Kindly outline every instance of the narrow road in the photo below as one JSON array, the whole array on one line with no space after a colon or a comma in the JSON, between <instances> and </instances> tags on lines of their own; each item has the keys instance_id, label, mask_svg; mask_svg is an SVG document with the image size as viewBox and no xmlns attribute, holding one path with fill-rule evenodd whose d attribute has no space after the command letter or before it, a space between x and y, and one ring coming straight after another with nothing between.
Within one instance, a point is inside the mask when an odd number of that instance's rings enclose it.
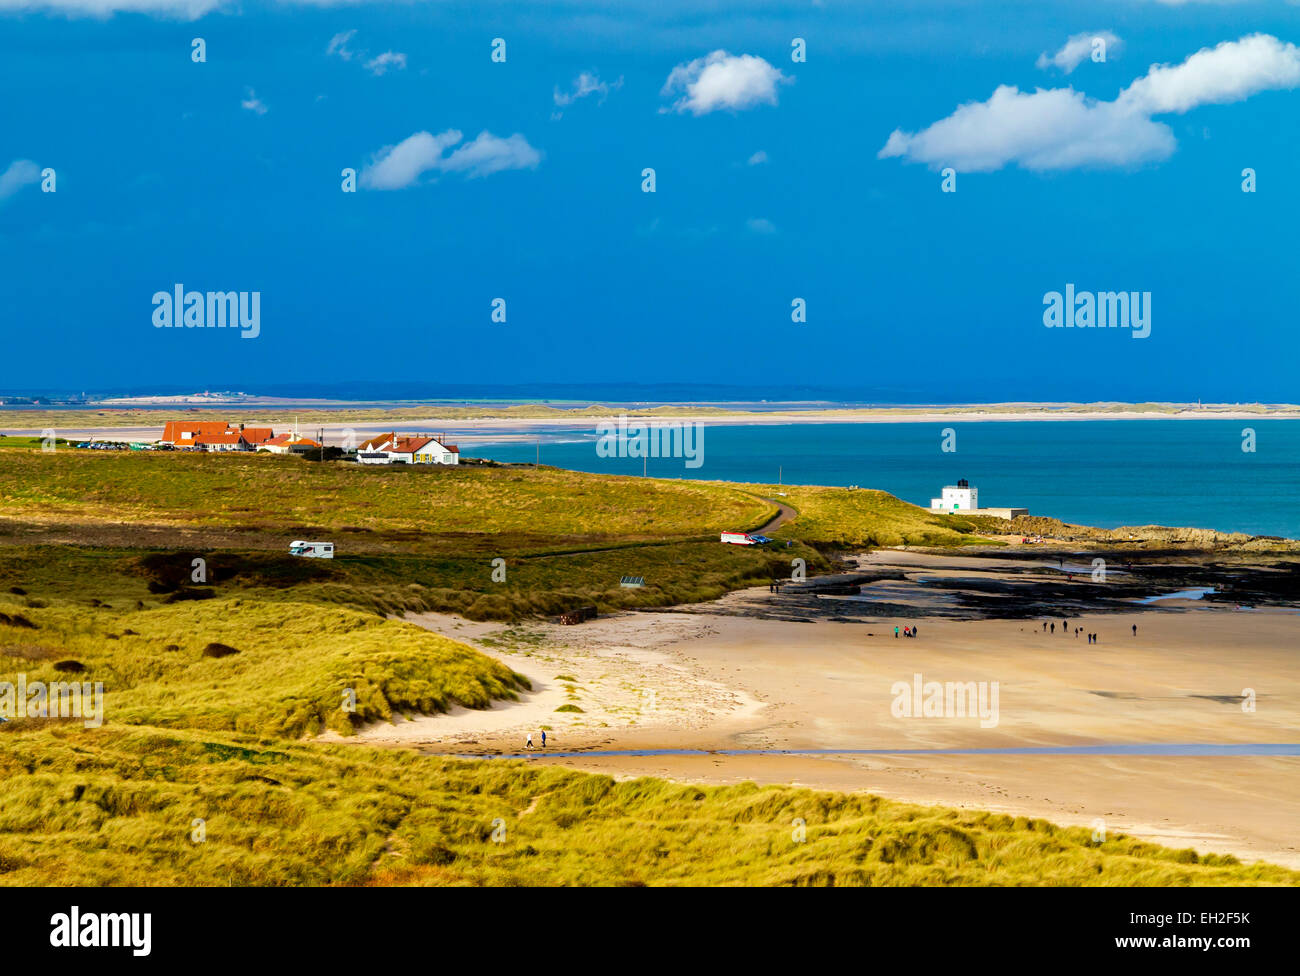
<instances>
[{"instance_id":1,"label":"narrow road","mask_svg":"<svg viewBox=\"0 0 1300 976\"><path fill-rule=\"evenodd\" d=\"M761 499L778 506L779 513L767 523L754 530L753 533L765 535L797 517L797 511L791 507L774 499L765 498Z\"/></svg>"}]
</instances>

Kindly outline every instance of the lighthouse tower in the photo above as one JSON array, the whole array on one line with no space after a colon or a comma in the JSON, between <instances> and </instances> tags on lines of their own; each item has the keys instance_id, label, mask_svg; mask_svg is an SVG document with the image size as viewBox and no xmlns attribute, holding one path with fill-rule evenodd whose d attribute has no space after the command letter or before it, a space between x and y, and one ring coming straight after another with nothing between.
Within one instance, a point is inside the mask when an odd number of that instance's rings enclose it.
<instances>
[{"instance_id":1,"label":"lighthouse tower","mask_svg":"<svg viewBox=\"0 0 1300 976\"><path fill-rule=\"evenodd\" d=\"M966 479L960 479L956 485L943 486L941 498L931 498L931 510L956 511L969 511L978 509L978 493L977 488L970 486Z\"/></svg>"}]
</instances>

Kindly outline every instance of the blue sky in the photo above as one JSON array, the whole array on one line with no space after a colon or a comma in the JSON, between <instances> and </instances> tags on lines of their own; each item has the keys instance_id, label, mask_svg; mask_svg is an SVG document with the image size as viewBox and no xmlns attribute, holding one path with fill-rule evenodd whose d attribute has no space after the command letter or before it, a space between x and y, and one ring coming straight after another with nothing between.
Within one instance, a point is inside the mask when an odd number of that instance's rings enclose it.
<instances>
[{"instance_id":1,"label":"blue sky","mask_svg":"<svg viewBox=\"0 0 1300 976\"><path fill-rule=\"evenodd\" d=\"M1143 399L1297 401L1294 292L1300 102L1300 8L1286 3L1039 2L789 3L275 3L204 0L0 0L0 261L6 355L0 361L0 389L250 390L363 382L441 385L734 384L755 392L814 386L880 402ZM1044 295L1070 284L1082 290L1151 292L1152 331L1044 329ZM187 289L260 292L260 332L153 327L154 293ZM340 191L344 167L358 171L358 192ZM792 299L806 299L807 323L791 322ZM955 168L957 193L940 192L944 167ZM806 39L807 61L790 60L794 37ZM1106 61L1092 60L1092 37L1107 39ZM656 169L656 193L641 192L644 168ZM1241 192L1244 168L1256 170L1257 192ZM493 298L506 299L506 322L491 321ZM194 37L206 41L206 63L190 60ZM56 192L43 193L39 173L54 169ZM495 37L506 40L506 61L491 60Z\"/></svg>"}]
</instances>

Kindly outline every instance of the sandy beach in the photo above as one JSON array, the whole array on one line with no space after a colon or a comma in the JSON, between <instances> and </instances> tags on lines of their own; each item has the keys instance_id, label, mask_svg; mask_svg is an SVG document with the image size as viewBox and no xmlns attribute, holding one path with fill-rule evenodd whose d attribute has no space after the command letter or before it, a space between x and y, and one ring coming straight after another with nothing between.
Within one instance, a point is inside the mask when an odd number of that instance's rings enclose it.
<instances>
[{"instance_id":1,"label":"sandy beach","mask_svg":"<svg viewBox=\"0 0 1300 976\"><path fill-rule=\"evenodd\" d=\"M548 752L642 752L646 755L532 755L532 759L623 777L650 775L718 784L748 780L870 792L904 800L992 810L1126 833L1171 845L1300 867L1300 780L1296 757L1155 755L721 755L709 750L826 750L993 749L1089 745L1295 742L1300 710L1300 615L1289 611L1238 611L1199 605L1193 600L1162 601L1157 609L1082 617L1046 633L1038 620L867 619L850 623L761 619L744 612L769 596L763 587L683 612L626 612L571 628L542 622L509 628L435 614L410 616L411 622L478 647L531 678L535 689L519 702L371 726L352 741L452 754L518 754L528 732L548 728ZM976 717L900 717L895 714L896 682L912 683L918 673L927 681L999 683L995 726ZM953 558L908 553L908 564L943 570ZM893 627L919 626L915 639L893 637ZM1254 690L1254 711L1242 709L1244 690ZM673 755L670 750L705 750L705 755ZM997 572L996 561L982 561L984 571ZM581 712L556 712L567 703Z\"/></svg>"},{"instance_id":2,"label":"sandy beach","mask_svg":"<svg viewBox=\"0 0 1300 976\"><path fill-rule=\"evenodd\" d=\"M1046 409L1005 411L957 407L953 408L862 408L790 410L766 412L707 413L653 416L627 412L629 418L703 424L709 426L764 426L797 424L944 423L1128 420L1229 420L1300 419L1300 411L1280 408L1263 411L1223 409L1189 409L1166 412L1131 410ZM505 417L473 419L440 419L428 417L319 423L305 421L299 426L302 435L314 437L323 429L326 444L339 445L389 431L445 433L448 440L468 447L566 436L595 435L597 423L618 421L618 411L604 416L592 414L573 419ZM164 421L170 415L160 409L157 425L52 426L58 437L76 440L94 439L153 442L161 436ZM273 418L278 430L287 426L284 418L292 416L292 410L262 406L234 405L227 408L232 419L253 424ZM0 428L0 435L25 437L42 436L45 428L13 426ZM213 419L220 419L221 406L212 406ZM177 411L193 408L177 406Z\"/></svg>"}]
</instances>

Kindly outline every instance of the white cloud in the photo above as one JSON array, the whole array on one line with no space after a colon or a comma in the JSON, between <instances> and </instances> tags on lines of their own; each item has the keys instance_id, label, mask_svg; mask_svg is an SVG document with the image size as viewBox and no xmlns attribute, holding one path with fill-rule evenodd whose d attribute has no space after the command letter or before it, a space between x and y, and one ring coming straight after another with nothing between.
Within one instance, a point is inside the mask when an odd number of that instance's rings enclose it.
<instances>
[{"instance_id":1,"label":"white cloud","mask_svg":"<svg viewBox=\"0 0 1300 976\"><path fill-rule=\"evenodd\" d=\"M252 88L248 88L246 98L241 101L241 105L244 109L252 111L259 115L267 114L268 108L261 100L257 98L255 92Z\"/></svg>"},{"instance_id":2,"label":"white cloud","mask_svg":"<svg viewBox=\"0 0 1300 976\"><path fill-rule=\"evenodd\" d=\"M1103 50L1107 59L1122 51L1123 41L1110 30L1095 32L1086 32L1072 35L1056 53L1049 57L1044 51L1037 60L1036 65L1040 70L1055 66L1068 75L1085 59L1091 59L1096 41L1100 40L1104 45Z\"/></svg>"},{"instance_id":3,"label":"white cloud","mask_svg":"<svg viewBox=\"0 0 1300 976\"><path fill-rule=\"evenodd\" d=\"M360 181L364 187L381 190L401 189L414 185L428 172L462 172L472 178L512 169L534 168L541 162L541 154L519 133L503 139L484 130L473 141L460 146L448 155L443 155L447 150L461 142L463 135L459 130L450 129L436 135L419 131L395 146L387 146L377 152L361 174Z\"/></svg>"},{"instance_id":4,"label":"white cloud","mask_svg":"<svg viewBox=\"0 0 1300 976\"><path fill-rule=\"evenodd\" d=\"M405 53L386 51L365 63L365 68L377 76L383 75L389 68L394 66L401 71L407 67L407 57Z\"/></svg>"},{"instance_id":5,"label":"white cloud","mask_svg":"<svg viewBox=\"0 0 1300 976\"><path fill-rule=\"evenodd\" d=\"M673 69L661 91L662 95L682 94L667 111L690 112L697 116L721 109L744 110L763 104L777 105L779 84L792 83L792 79L760 57L749 55L731 55L720 49L703 57L677 66Z\"/></svg>"},{"instance_id":6,"label":"white cloud","mask_svg":"<svg viewBox=\"0 0 1300 976\"><path fill-rule=\"evenodd\" d=\"M156 16L187 20L194 20L225 5L228 0L0 0L0 12L41 10L60 13L70 17L81 16L105 19L119 12L152 14Z\"/></svg>"},{"instance_id":7,"label":"white cloud","mask_svg":"<svg viewBox=\"0 0 1300 976\"><path fill-rule=\"evenodd\" d=\"M1294 88L1300 85L1300 49L1268 35L1253 35L1197 52L1177 66L1155 65L1110 102L1092 99L1070 88L1023 92L1012 86L999 86L987 101L961 105L953 114L914 134L895 129L878 155L971 172L996 170L1012 163L1033 170L1051 170L1090 166L1126 166L1168 158L1177 146L1172 130L1151 116L1166 113L1183 113L1199 105L1235 103L1261 91Z\"/></svg>"},{"instance_id":8,"label":"white cloud","mask_svg":"<svg viewBox=\"0 0 1300 976\"><path fill-rule=\"evenodd\" d=\"M442 168L448 171L463 171L472 177L479 177L506 170L535 168L541 162L541 154L519 133L503 139L484 130L474 141L455 150L446 160Z\"/></svg>"},{"instance_id":9,"label":"white cloud","mask_svg":"<svg viewBox=\"0 0 1300 976\"><path fill-rule=\"evenodd\" d=\"M1256 34L1196 52L1179 65L1153 65L1147 75L1134 81L1117 100L1147 114L1183 113L1202 104L1226 104L1243 100L1261 91L1295 88L1300 82L1300 48L1265 34Z\"/></svg>"},{"instance_id":10,"label":"white cloud","mask_svg":"<svg viewBox=\"0 0 1300 976\"><path fill-rule=\"evenodd\" d=\"M0 200L8 198L26 186L40 181L41 170L35 162L23 159L19 159L12 162L4 172L0 174Z\"/></svg>"},{"instance_id":11,"label":"white cloud","mask_svg":"<svg viewBox=\"0 0 1300 976\"><path fill-rule=\"evenodd\" d=\"M769 160L768 154L763 150L759 150L750 156L747 161L747 165L753 166L767 163Z\"/></svg>"},{"instance_id":12,"label":"white cloud","mask_svg":"<svg viewBox=\"0 0 1300 976\"><path fill-rule=\"evenodd\" d=\"M336 55L345 61L350 61L355 54L347 47L348 42L358 32L354 29L335 34L331 39L326 52L327 56Z\"/></svg>"},{"instance_id":13,"label":"white cloud","mask_svg":"<svg viewBox=\"0 0 1300 976\"><path fill-rule=\"evenodd\" d=\"M771 221L766 218L749 218L746 222L747 229L753 233L765 235L775 234L776 230L775 226Z\"/></svg>"},{"instance_id":14,"label":"white cloud","mask_svg":"<svg viewBox=\"0 0 1300 976\"><path fill-rule=\"evenodd\" d=\"M623 83L622 75L613 83L604 82L595 73L583 71L571 84L571 91L563 92L556 85L553 96L555 105L563 107L569 105L578 100L594 94L599 95L598 103L603 103L610 91L620 89Z\"/></svg>"},{"instance_id":15,"label":"white cloud","mask_svg":"<svg viewBox=\"0 0 1300 976\"><path fill-rule=\"evenodd\" d=\"M372 57L367 49L355 50L349 46L358 31L354 29L337 33L331 39L326 50L326 56L336 56L345 62L358 61L375 76L382 76L391 68L404 71L407 66L407 54L389 50Z\"/></svg>"}]
</instances>

